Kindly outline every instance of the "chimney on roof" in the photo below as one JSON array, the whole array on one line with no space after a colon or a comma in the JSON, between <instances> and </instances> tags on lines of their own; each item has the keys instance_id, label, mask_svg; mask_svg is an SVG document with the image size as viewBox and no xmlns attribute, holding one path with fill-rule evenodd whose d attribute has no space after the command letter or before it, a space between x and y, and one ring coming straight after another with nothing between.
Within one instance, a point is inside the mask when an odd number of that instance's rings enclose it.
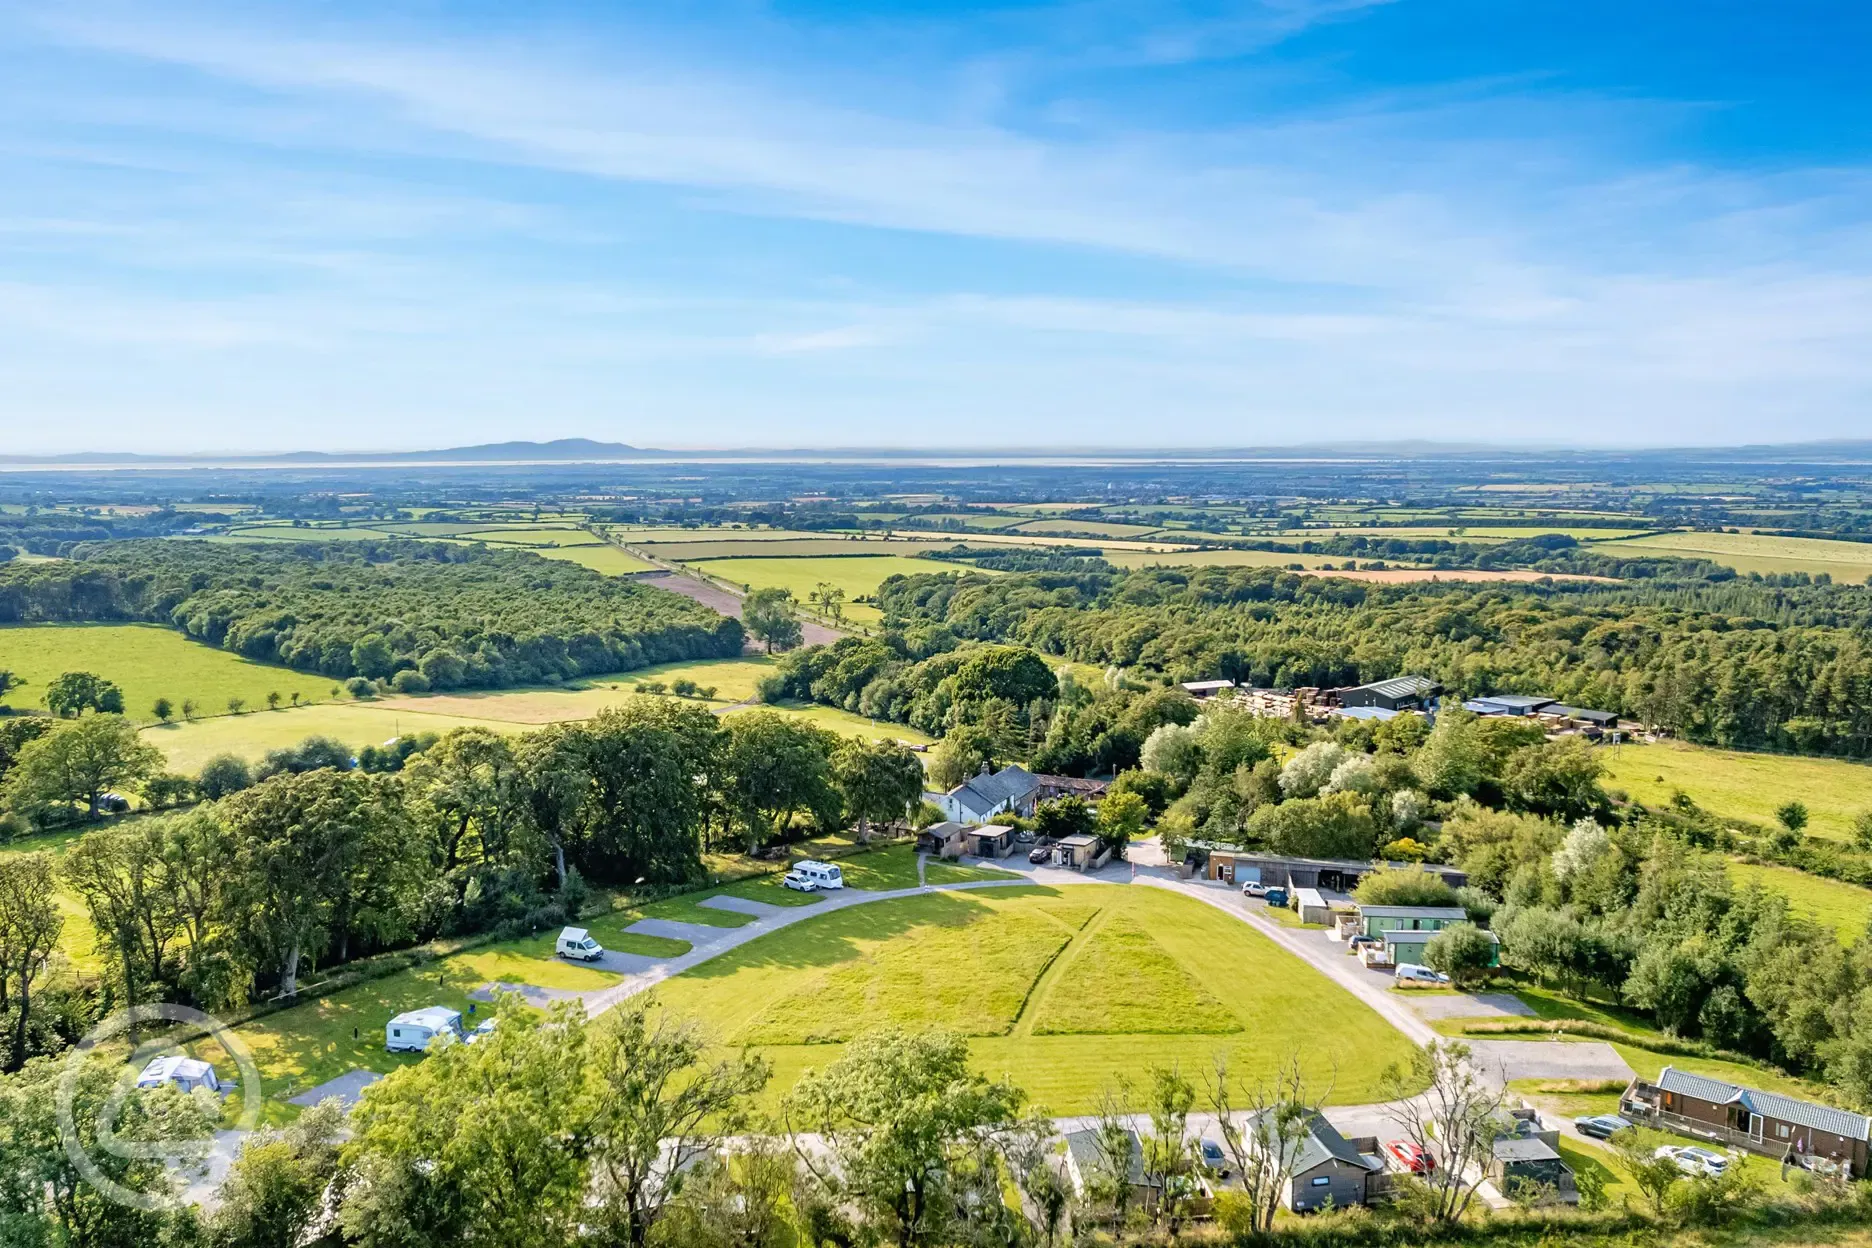
<instances>
[{"instance_id":1,"label":"chimney on roof","mask_svg":"<svg viewBox=\"0 0 1872 1248\"><path fill-rule=\"evenodd\" d=\"M984 776L992 775L990 764L986 759L980 764L979 775Z\"/></svg>"}]
</instances>

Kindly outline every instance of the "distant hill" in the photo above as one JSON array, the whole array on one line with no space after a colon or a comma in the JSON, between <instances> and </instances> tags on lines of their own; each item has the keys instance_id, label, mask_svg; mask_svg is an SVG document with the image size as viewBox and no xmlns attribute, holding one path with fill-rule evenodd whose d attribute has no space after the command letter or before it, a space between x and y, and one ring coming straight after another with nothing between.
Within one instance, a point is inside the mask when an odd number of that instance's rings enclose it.
<instances>
[{"instance_id":1,"label":"distant hill","mask_svg":"<svg viewBox=\"0 0 1872 1248\"><path fill-rule=\"evenodd\" d=\"M220 455L205 453L167 455L97 452L39 456L0 455L0 462L20 464L122 464L145 463L289 464L343 463L348 464L481 462L576 462L662 454L619 443L601 442L583 438L564 438L545 442L515 441L431 450L384 452L349 452L302 451L277 454Z\"/></svg>"}]
</instances>

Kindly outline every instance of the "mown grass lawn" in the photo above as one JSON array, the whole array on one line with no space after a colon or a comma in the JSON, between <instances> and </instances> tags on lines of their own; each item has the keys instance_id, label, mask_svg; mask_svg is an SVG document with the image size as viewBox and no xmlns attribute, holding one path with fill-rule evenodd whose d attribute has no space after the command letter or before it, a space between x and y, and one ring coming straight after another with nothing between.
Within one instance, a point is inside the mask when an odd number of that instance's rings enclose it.
<instances>
[{"instance_id":1,"label":"mown grass lawn","mask_svg":"<svg viewBox=\"0 0 1872 1248\"><path fill-rule=\"evenodd\" d=\"M157 721L152 708L158 696L170 699L179 720L184 699L194 700L203 716L225 715L229 697L242 697L248 709L265 709L267 693L276 692L287 702L296 691L307 702L329 701L335 681L256 661L192 640L176 630L150 624L46 624L0 626L0 667L14 670L27 684L7 696L7 703L22 709L44 707L43 698L48 683L67 671L89 671L114 682L123 690L126 716L143 724Z\"/></svg>"},{"instance_id":2,"label":"mown grass lawn","mask_svg":"<svg viewBox=\"0 0 1872 1248\"><path fill-rule=\"evenodd\" d=\"M1672 742L1621 746L1615 751L1600 751L1608 766L1606 787L1622 789L1646 805L1662 805L1680 790L1711 812L1774 827L1776 809L1796 799L1807 807L1810 819L1808 834L1834 838L1850 837L1853 815L1872 808L1872 765L1844 760L1742 752Z\"/></svg>"},{"instance_id":3,"label":"mown grass lawn","mask_svg":"<svg viewBox=\"0 0 1872 1248\"><path fill-rule=\"evenodd\" d=\"M1002 879L1021 879L1017 873L985 865L964 864L931 858L926 865L925 882L930 885L942 885Z\"/></svg>"},{"instance_id":4,"label":"mown grass lawn","mask_svg":"<svg viewBox=\"0 0 1872 1248\"><path fill-rule=\"evenodd\" d=\"M142 730L143 739L163 751L169 770L194 777L208 759L227 752L255 762L270 750L295 744L312 735L332 736L355 750L405 734L444 733L460 727L479 727L511 736L530 726L494 719L447 714L423 714L377 702L342 702L275 711L262 709L237 716L227 715L192 722L148 726Z\"/></svg>"},{"instance_id":5,"label":"mown grass lawn","mask_svg":"<svg viewBox=\"0 0 1872 1248\"><path fill-rule=\"evenodd\" d=\"M1264 1074L1292 1055L1337 1104L1376 1100L1384 1067L1407 1059L1412 1045L1367 1006L1238 920L1190 898L1152 888L1089 884L1059 888L1023 887L913 896L830 912L750 942L657 987L657 999L666 1009L699 1019L724 1044L753 1044L775 1064L772 1098L789 1089L803 1069L836 1060L839 1039L881 1023L942 1024L965 1032L982 1070L1007 1074L1056 1113L1085 1112L1113 1079L1135 1076L1151 1063L1177 1063L1187 1072L1205 1072L1220 1052L1244 1075ZM1041 1020L1079 1018L1088 1025L1101 1014L1129 1029L1038 1035ZM1231 1031L1196 1031L1225 1017ZM826 1043L755 1043L813 1037ZM1114 921L1121 940L1098 937ZM1191 1000L1203 1002L1203 1014L1190 1014Z\"/></svg>"}]
</instances>

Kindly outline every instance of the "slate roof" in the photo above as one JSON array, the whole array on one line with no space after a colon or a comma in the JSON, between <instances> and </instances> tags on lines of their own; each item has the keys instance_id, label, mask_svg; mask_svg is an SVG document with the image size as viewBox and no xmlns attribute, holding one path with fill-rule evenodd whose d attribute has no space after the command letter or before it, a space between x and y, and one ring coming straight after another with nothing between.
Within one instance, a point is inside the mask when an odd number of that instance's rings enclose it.
<instances>
[{"instance_id":1,"label":"slate roof","mask_svg":"<svg viewBox=\"0 0 1872 1248\"><path fill-rule=\"evenodd\" d=\"M1560 1155L1539 1137L1508 1137L1495 1140L1492 1146L1492 1153L1495 1159L1504 1163L1522 1163L1561 1160Z\"/></svg>"},{"instance_id":2,"label":"slate roof","mask_svg":"<svg viewBox=\"0 0 1872 1248\"><path fill-rule=\"evenodd\" d=\"M965 809L986 815L1005 804L1019 801L1037 790L1041 784L1033 774L1016 764L1012 764L992 774L974 776L949 792L949 796Z\"/></svg>"},{"instance_id":3,"label":"slate roof","mask_svg":"<svg viewBox=\"0 0 1872 1248\"><path fill-rule=\"evenodd\" d=\"M1752 1112L1773 1119L1857 1140L1872 1140L1872 1119L1852 1112L1741 1086L1666 1066L1655 1083L1660 1089L1715 1104L1738 1103Z\"/></svg>"},{"instance_id":4,"label":"slate roof","mask_svg":"<svg viewBox=\"0 0 1872 1248\"><path fill-rule=\"evenodd\" d=\"M1489 695L1475 700L1524 711L1529 711L1549 706L1554 703L1554 699L1532 695Z\"/></svg>"},{"instance_id":5,"label":"slate roof","mask_svg":"<svg viewBox=\"0 0 1872 1248\"><path fill-rule=\"evenodd\" d=\"M1314 1113L1308 1123L1306 1133L1288 1146L1293 1150L1291 1172L1297 1178L1329 1160L1334 1160L1369 1170L1372 1166L1344 1136L1322 1115ZM1251 1138L1260 1137L1262 1115L1256 1113L1247 1120L1245 1133Z\"/></svg>"},{"instance_id":6,"label":"slate roof","mask_svg":"<svg viewBox=\"0 0 1872 1248\"><path fill-rule=\"evenodd\" d=\"M1093 1175L1104 1162L1097 1144L1097 1132L1091 1129L1069 1132L1065 1137L1066 1146L1081 1174L1087 1176ZM1126 1130L1130 1146L1130 1160L1128 1181L1133 1187L1146 1185L1141 1142L1135 1131Z\"/></svg>"}]
</instances>

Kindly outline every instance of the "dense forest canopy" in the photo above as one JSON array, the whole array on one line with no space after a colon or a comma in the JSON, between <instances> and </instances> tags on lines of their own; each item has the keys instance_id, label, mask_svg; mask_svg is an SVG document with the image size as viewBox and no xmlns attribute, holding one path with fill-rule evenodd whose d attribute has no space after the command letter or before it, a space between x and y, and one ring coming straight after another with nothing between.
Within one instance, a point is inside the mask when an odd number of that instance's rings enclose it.
<instances>
[{"instance_id":1,"label":"dense forest canopy","mask_svg":"<svg viewBox=\"0 0 1872 1248\"><path fill-rule=\"evenodd\" d=\"M1342 686L1411 672L1434 676L1457 694L1529 692L1635 717L1700 742L1865 756L1872 751L1872 596L1857 588L1698 581L1611 585L1588 583L1381 586L1260 569L1207 567L1022 573L997 577L945 574L890 578L879 589L876 602L888 617L911 627L941 626L959 638L1015 643L1079 662L1156 672L1181 680L1223 676L1260 686Z\"/></svg>"},{"instance_id":2,"label":"dense forest canopy","mask_svg":"<svg viewBox=\"0 0 1872 1248\"><path fill-rule=\"evenodd\" d=\"M733 656L745 641L741 623L683 596L526 553L422 542L346 542L235 546L188 541L145 540L80 545L70 561L0 567L0 622L136 620L172 624L198 640L248 656L334 677L380 679L404 670L418 670L430 688L487 687L557 681L674 661Z\"/></svg>"}]
</instances>

